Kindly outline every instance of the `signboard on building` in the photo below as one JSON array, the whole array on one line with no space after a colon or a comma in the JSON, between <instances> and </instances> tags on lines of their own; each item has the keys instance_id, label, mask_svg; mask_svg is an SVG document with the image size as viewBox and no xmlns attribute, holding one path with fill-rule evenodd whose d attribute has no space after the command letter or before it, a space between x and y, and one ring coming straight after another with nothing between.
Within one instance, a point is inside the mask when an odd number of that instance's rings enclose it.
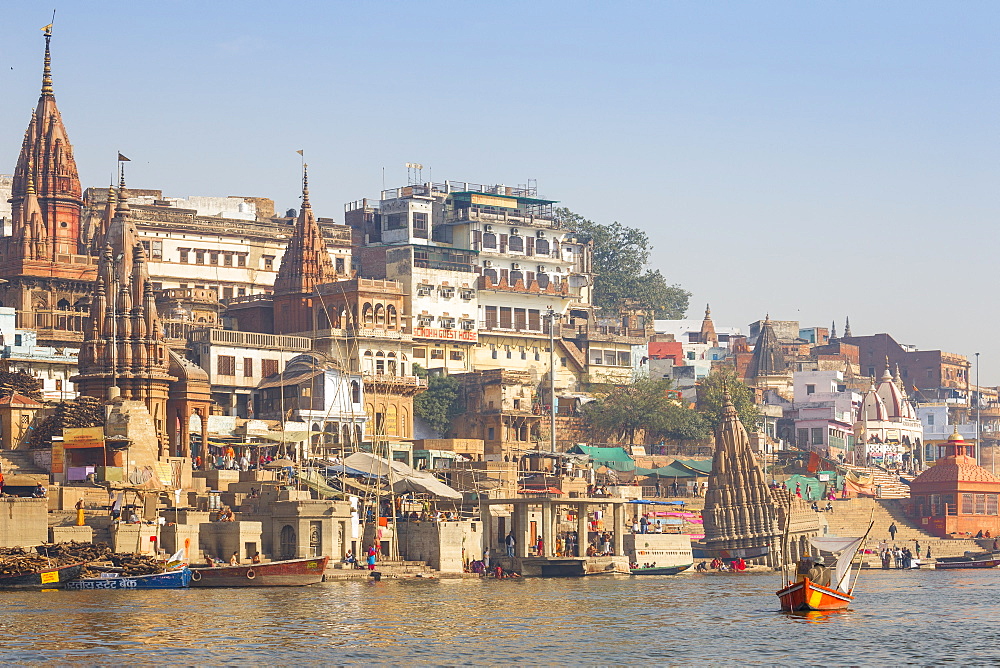
<instances>
[{"instance_id":1,"label":"signboard on building","mask_svg":"<svg viewBox=\"0 0 1000 668\"><path fill-rule=\"evenodd\" d=\"M476 343L478 340L478 332L475 330L466 330L443 328L414 327L414 338L420 338L442 340L449 340L467 343Z\"/></svg>"},{"instance_id":2,"label":"signboard on building","mask_svg":"<svg viewBox=\"0 0 1000 668\"><path fill-rule=\"evenodd\" d=\"M471 197L471 203L475 205L491 206L517 209L517 200L500 197L478 194L473 194Z\"/></svg>"},{"instance_id":3,"label":"signboard on building","mask_svg":"<svg viewBox=\"0 0 1000 668\"><path fill-rule=\"evenodd\" d=\"M63 448L67 449L104 447L104 427L98 426L97 427L77 428L67 428L63 430Z\"/></svg>"}]
</instances>

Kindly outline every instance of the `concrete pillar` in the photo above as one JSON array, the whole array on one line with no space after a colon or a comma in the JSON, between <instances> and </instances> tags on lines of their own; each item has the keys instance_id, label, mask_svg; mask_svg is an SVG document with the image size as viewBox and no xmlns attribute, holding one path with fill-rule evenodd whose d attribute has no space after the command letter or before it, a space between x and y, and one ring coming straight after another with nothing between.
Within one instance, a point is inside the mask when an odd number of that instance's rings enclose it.
<instances>
[{"instance_id":1,"label":"concrete pillar","mask_svg":"<svg viewBox=\"0 0 1000 668\"><path fill-rule=\"evenodd\" d=\"M576 504L577 509L578 556L585 556L589 533L588 528L587 507L587 503L580 503Z\"/></svg>"},{"instance_id":2,"label":"concrete pillar","mask_svg":"<svg viewBox=\"0 0 1000 668\"><path fill-rule=\"evenodd\" d=\"M550 558L554 556L554 529L555 525L554 516L555 507L551 500L542 501L541 528L543 540L543 557Z\"/></svg>"},{"instance_id":3,"label":"concrete pillar","mask_svg":"<svg viewBox=\"0 0 1000 668\"><path fill-rule=\"evenodd\" d=\"M515 527L515 538L516 542L515 551L516 556L523 558L528 557L528 543L530 539L530 531L528 503L515 504L515 514L516 518Z\"/></svg>"},{"instance_id":4,"label":"concrete pillar","mask_svg":"<svg viewBox=\"0 0 1000 668\"><path fill-rule=\"evenodd\" d=\"M613 522L613 529L614 533L613 540L613 548L615 556L621 556L624 552L624 542L623 538L625 525L625 505L621 503L612 504Z\"/></svg>"}]
</instances>

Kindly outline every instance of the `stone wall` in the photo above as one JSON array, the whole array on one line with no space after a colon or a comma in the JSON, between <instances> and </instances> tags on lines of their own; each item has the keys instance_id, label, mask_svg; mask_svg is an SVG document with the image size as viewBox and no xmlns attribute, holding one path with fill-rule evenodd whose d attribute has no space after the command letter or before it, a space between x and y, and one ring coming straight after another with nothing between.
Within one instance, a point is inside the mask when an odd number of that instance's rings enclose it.
<instances>
[{"instance_id":1,"label":"stone wall","mask_svg":"<svg viewBox=\"0 0 1000 668\"><path fill-rule=\"evenodd\" d=\"M459 573L464 571L464 561L481 558L483 553L482 540L483 524L479 522L406 522L397 524L400 557L409 561L420 561L443 573Z\"/></svg>"},{"instance_id":2,"label":"stone wall","mask_svg":"<svg viewBox=\"0 0 1000 668\"><path fill-rule=\"evenodd\" d=\"M9 497L11 498L0 498L0 547L29 547L46 543L48 536L48 499L41 499Z\"/></svg>"}]
</instances>

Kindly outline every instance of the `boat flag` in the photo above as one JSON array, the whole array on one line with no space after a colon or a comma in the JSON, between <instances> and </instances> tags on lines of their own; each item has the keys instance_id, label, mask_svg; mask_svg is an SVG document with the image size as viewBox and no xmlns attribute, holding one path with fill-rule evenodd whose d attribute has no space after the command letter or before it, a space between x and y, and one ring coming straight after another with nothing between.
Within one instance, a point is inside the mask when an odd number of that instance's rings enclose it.
<instances>
[{"instance_id":1,"label":"boat flag","mask_svg":"<svg viewBox=\"0 0 1000 668\"><path fill-rule=\"evenodd\" d=\"M166 566L166 570L175 570L186 565L186 561L184 557L185 548L182 547L168 559Z\"/></svg>"}]
</instances>

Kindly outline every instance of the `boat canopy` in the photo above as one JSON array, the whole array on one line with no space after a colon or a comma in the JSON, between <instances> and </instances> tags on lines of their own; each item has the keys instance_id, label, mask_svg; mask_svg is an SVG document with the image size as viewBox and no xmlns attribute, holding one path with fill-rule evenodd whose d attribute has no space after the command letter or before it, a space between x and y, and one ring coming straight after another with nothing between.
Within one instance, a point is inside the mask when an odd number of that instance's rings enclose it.
<instances>
[{"instance_id":1,"label":"boat canopy","mask_svg":"<svg viewBox=\"0 0 1000 668\"><path fill-rule=\"evenodd\" d=\"M841 592L849 593L850 585L846 576L850 570L853 559L864 537L848 537L844 538L831 536L829 537L815 537L810 539L810 543L819 550L836 554L840 553L837 559L833 581Z\"/></svg>"}]
</instances>

